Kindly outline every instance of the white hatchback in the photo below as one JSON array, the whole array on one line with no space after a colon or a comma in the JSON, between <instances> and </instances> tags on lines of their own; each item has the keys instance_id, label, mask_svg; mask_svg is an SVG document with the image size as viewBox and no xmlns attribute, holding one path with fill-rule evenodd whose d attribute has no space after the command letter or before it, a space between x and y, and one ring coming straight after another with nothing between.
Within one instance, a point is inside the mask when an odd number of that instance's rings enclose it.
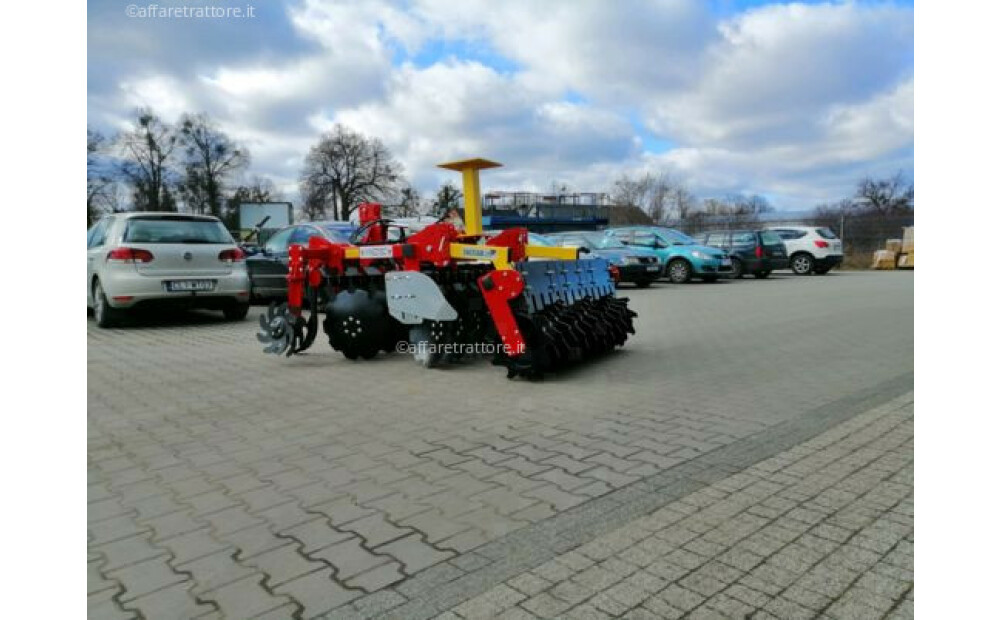
<instances>
[{"instance_id":1,"label":"white hatchback","mask_svg":"<svg viewBox=\"0 0 1000 620\"><path fill-rule=\"evenodd\" d=\"M228 320L242 320L248 314L250 287L243 253L217 217L159 212L131 212L108 215L92 226L87 234L87 303L100 327L112 327L127 309L152 305L164 305L188 308L205 308L222 310Z\"/></svg>"},{"instance_id":2,"label":"white hatchback","mask_svg":"<svg viewBox=\"0 0 1000 620\"><path fill-rule=\"evenodd\" d=\"M823 275L843 262L843 251L842 242L830 228L813 226L783 226L769 228L780 236L784 242L789 260L789 266L796 275L807 275L811 273Z\"/></svg>"}]
</instances>

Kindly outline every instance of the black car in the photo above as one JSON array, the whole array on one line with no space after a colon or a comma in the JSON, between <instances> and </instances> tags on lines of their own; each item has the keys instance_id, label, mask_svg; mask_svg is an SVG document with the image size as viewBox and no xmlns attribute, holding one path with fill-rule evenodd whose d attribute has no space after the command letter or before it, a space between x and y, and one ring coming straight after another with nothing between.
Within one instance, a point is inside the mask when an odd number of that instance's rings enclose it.
<instances>
[{"instance_id":1,"label":"black car","mask_svg":"<svg viewBox=\"0 0 1000 620\"><path fill-rule=\"evenodd\" d=\"M246 263L251 285L251 299L257 301L287 297L288 249L291 244L307 245L311 237L319 236L336 243L347 243L354 228L350 223L339 221L330 222L311 222L291 225L275 232L263 245L259 253L246 257Z\"/></svg>"},{"instance_id":2,"label":"black car","mask_svg":"<svg viewBox=\"0 0 1000 620\"><path fill-rule=\"evenodd\" d=\"M703 245L715 247L725 250L731 257L733 264L733 277L738 279L749 272L759 279L767 278L773 270L788 268L788 260L784 243L778 234L769 230L734 230L732 231L713 231L695 235L695 239Z\"/></svg>"}]
</instances>

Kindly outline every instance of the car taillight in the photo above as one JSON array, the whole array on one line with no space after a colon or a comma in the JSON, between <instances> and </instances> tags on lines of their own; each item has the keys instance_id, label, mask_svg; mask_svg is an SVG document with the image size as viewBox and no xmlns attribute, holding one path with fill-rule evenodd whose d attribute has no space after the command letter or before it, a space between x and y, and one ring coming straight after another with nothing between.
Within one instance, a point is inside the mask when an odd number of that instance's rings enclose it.
<instances>
[{"instance_id":1,"label":"car taillight","mask_svg":"<svg viewBox=\"0 0 1000 620\"><path fill-rule=\"evenodd\" d=\"M821 240L814 240L814 242L817 248L825 248L829 247L829 243L825 241Z\"/></svg>"},{"instance_id":2,"label":"car taillight","mask_svg":"<svg viewBox=\"0 0 1000 620\"><path fill-rule=\"evenodd\" d=\"M756 258L763 258L764 256L764 250L763 246L758 245L755 249L755 254Z\"/></svg>"},{"instance_id":3,"label":"car taillight","mask_svg":"<svg viewBox=\"0 0 1000 620\"><path fill-rule=\"evenodd\" d=\"M620 280L620 271L617 266L609 264L609 271L612 278L613 282L618 283Z\"/></svg>"},{"instance_id":4,"label":"car taillight","mask_svg":"<svg viewBox=\"0 0 1000 620\"><path fill-rule=\"evenodd\" d=\"M133 263L150 263L154 258L153 254L149 251L141 249L122 247L112 249L108 254L106 258L107 262L113 262L126 264Z\"/></svg>"},{"instance_id":5,"label":"car taillight","mask_svg":"<svg viewBox=\"0 0 1000 620\"><path fill-rule=\"evenodd\" d=\"M244 252L238 248L223 250L218 257L220 261L228 263L243 261L245 257Z\"/></svg>"}]
</instances>

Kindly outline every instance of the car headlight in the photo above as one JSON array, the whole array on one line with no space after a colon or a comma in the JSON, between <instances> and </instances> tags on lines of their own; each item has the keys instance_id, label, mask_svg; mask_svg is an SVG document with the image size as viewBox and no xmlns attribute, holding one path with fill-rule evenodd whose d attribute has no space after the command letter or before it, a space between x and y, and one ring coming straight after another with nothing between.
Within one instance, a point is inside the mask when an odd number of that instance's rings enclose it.
<instances>
[{"instance_id":1,"label":"car headlight","mask_svg":"<svg viewBox=\"0 0 1000 620\"><path fill-rule=\"evenodd\" d=\"M708 260L714 258L713 256L707 253L697 250L692 251L692 255L696 258L703 260Z\"/></svg>"},{"instance_id":2,"label":"car headlight","mask_svg":"<svg viewBox=\"0 0 1000 620\"><path fill-rule=\"evenodd\" d=\"M641 262L639 258L640 257L628 256L624 258L624 264L629 265L635 265L640 263Z\"/></svg>"}]
</instances>

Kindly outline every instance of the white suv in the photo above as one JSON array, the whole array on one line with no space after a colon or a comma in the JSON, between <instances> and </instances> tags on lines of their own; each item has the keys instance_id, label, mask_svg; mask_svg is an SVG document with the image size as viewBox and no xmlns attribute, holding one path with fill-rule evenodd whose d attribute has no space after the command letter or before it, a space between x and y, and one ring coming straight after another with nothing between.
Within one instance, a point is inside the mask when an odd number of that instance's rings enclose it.
<instances>
[{"instance_id":1,"label":"white suv","mask_svg":"<svg viewBox=\"0 0 1000 620\"><path fill-rule=\"evenodd\" d=\"M829 227L804 226L785 226L770 228L781 237L785 244L787 254L789 258L789 266L796 275L806 275L813 273L820 275L825 274L843 261L842 242Z\"/></svg>"},{"instance_id":2,"label":"white suv","mask_svg":"<svg viewBox=\"0 0 1000 620\"><path fill-rule=\"evenodd\" d=\"M127 309L154 304L219 309L231 320L242 320L248 312L250 286L243 254L218 217L152 212L109 214L88 230L87 291L87 308L92 308L97 324L102 328L114 325Z\"/></svg>"}]
</instances>

